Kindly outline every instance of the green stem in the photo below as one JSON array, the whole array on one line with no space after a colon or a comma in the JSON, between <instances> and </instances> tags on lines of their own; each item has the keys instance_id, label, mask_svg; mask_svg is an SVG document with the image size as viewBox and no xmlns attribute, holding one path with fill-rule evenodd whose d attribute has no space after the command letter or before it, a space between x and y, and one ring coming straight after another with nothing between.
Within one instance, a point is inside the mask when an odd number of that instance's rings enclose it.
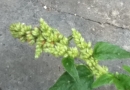
<instances>
[{"instance_id":1,"label":"green stem","mask_svg":"<svg viewBox=\"0 0 130 90\"><path fill-rule=\"evenodd\" d=\"M106 71L98 64L97 66L96 64L96 68L103 74L106 74L108 72Z\"/></svg>"},{"instance_id":2,"label":"green stem","mask_svg":"<svg viewBox=\"0 0 130 90\"><path fill-rule=\"evenodd\" d=\"M69 37L68 35L68 39L70 42L73 38L73 36L71 34Z\"/></svg>"}]
</instances>

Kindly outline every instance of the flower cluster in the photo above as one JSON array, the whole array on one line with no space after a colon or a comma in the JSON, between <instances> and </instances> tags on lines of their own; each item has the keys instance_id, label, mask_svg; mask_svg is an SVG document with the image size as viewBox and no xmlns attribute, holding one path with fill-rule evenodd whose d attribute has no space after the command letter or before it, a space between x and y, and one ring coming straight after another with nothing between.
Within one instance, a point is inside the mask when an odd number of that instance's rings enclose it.
<instances>
[{"instance_id":1,"label":"flower cluster","mask_svg":"<svg viewBox=\"0 0 130 90\"><path fill-rule=\"evenodd\" d=\"M85 59L87 59L92 56L93 52L93 49L91 47L91 42L86 43L84 39L78 31L74 29L72 29L72 34L77 47L79 48L80 56L80 58L84 60Z\"/></svg>"},{"instance_id":2,"label":"flower cluster","mask_svg":"<svg viewBox=\"0 0 130 90\"><path fill-rule=\"evenodd\" d=\"M86 60L87 65L89 66L93 73L97 78L102 75L107 73L108 72L108 68L104 66L102 67L98 64L98 60L97 60L92 57L90 58L88 59L90 60Z\"/></svg>"},{"instance_id":3,"label":"flower cluster","mask_svg":"<svg viewBox=\"0 0 130 90\"><path fill-rule=\"evenodd\" d=\"M79 48L79 52L80 54L79 55L80 59L86 60L85 61L92 71L95 76L96 74L96 77L98 77L103 74L108 72L108 68L107 67L103 67L99 66L98 61L96 60L92 57L93 51L92 46L91 48L91 43L90 42L86 43L84 39L78 31L74 29L72 29L73 33L72 34L77 47Z\"/></svg>"},{"instance_id":4,"label":"flower cluster","mask_svg":"<svg viewBox=\"0 0 130 90\"><path fill-rule=\"evenodd\" d=\"M92 57L93 51L92 47L90 42L86 43L84 39L78 31L74 29L72 29L72 38L74 39L76 46L74 47L69 47L70 36L68 38L62 35L59 31L55 29L50 27L43 19L40 19L40 25L37 27L32 28L31 26L19 23L13 24L10 27L11 33L15 38L19 38L21 41L25 42L29 42L30 44L34 44L36 45L35 58L38 58L43 51L49 53L50 53L56 56L60 56L67 57L69 56L74 58L79 57L85 61L92 71L94 75L98 76L97 77L103 74L108 72L108 69L106 67L102 67L99 65L97 60L96 60Z\"/></svg>"},{"instance_id":5,"label":"flower cluster","mask_svg":"<svg viewBox=\"0 0 130 90\"><path fill-rule=\"evenodd\" d=\"M51 28L46 22L45 23L43 19L40 19L40 24L39 28L34 31L34 34L35 32L37 38L36 43L36 51L35 58L38 58L43 51L46 52L53 54L56 56L59 56L63 54L67 49L66 45L68 44L68 39L61 34L58 30Z\"/></svg>"},{"instance_id":6,"label":"flower cluster","mask_svg":"<svg viewBox=\"0 0 130 90\"><path fill-rule=\"evenodd\" d=\"M12 24L10 27L11 34L16 38L18 38L23 42L27 42L32 43L33 42L34 44L35 40L34 42L35 37L33 36L31 32L32 28L30 25L28 26L23 23L14 23L16 24Z\"/></svg>"},{"instance_id":7,"label":"flower cluster","mask_svg":"<svg viewBox=\"0 0 130 90\"><path fill-rule=\"evenodd\" d=\"M59 31L55 29L50 27L43 19L40 19L40 25L37 27L32 28L31 26L28 26L22 23L16 23L11 25L10 28L11 33L15 38L19 38L21 41L25 42L29 42L30 44L34 44L36 45L35 58L38 58L43 51L46 52L50 53L56 56L63 56L65 57L70 56L74 58L75 57L77 57L78 53L78 49L75 47L68 47L68 43L69 39L62 35Z\"/></svg>"}]
</instances>

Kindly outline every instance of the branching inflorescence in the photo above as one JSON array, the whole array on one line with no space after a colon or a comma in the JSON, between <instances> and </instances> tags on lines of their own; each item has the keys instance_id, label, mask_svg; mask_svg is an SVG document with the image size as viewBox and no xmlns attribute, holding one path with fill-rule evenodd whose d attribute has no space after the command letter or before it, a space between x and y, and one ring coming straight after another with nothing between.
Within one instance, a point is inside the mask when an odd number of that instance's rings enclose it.
<instances>
[{"instance_id":1,"label":"branching inflorescence","mask_svg":"<svg viewBox=\"0 0 130 90\"><path fill-rule=\"evenodd\" d=\"M108 71L107 67L102 67L98 64L98 60L92 57L93 51L92 47L90 42L86 43L84 39L78 31L74 29L72 29L72 35L70 37L66 37L59 32L59 31L55 29L50 27L43 19L40 19L40 25L37 27L33 27L29 25L29 26L22 23L20 23L12 24L10 27L11 34L16 38L20 39L23 42L27 42L31 44L35 44L36 45L35 58L38 58L42 52L45 52L50 53L54 55L59 57L60 56L67 57L69 56L74 58L78 58L78 57L86 62L86 63L92 71L94 75L98 78L100 75L108 73ZM70 47L69 45L69 41L70 43L71 39L74 39L76 45L74 46L76 47Z\"/></svg>"}]
</instances>

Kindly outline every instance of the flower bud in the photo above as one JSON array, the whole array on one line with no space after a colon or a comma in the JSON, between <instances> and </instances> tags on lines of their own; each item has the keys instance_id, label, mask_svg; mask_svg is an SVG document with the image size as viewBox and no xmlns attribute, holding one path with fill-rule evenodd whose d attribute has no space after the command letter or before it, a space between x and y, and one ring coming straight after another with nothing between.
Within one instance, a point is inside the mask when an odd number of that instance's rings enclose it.
<instances>
[{"instance_id":1,"label":"flower bud","mask_svg":"<svg viewBox=\"0 0 130 90\"><path fill-rule=\"evenodd\" d=\"M26 40L23 36L22 38L21 36L20 41L25 42Z\"/></svg>"},{"instance_id":2,"label":"flower bud","mask_svg":"<svg viewBox=\"0 0 130 90\"><path fill-rule=\"evenodd\" d=\"M68 57L68 56L67 52L66 55L65 53L63 57Z\"/></svg>"},{"instance_id":3,"label":"flower bud","mask_svg":"<svg viewBox=\"0 0 130 90\"><path fill-rule=\"evenodd\" d=\"M27 39L31 40L35 38L30 34L26 35L27 37Z\"/></svg>"},{"instance_id":4,"label":"flower bud","mask_svg":"<svg viewBox=\"0 0 130 90\"><path fill-rule=\"evenodd\" d=\"M37 41L41 41L46 40L41 36L42 35L38 36Z\"/></svg>"},{"instance_id":5,"label":"flower bud","mask_svg":"<svg viewBox=\"0 0 130 90\"><path fill-rule=\"evenodd\" d=\"M42 50L43 49L40 48L36 49L35 54L35 58L38 58L42 52Z\"/></svg>"},{"instance_id":6,"label":"flower bud","mask_svg":"<svg viewBox=\"0 0 130 90\"><path fill-rule=\"evenodd\" d=\"M27 27L26 31L30 31L32 28L32 26L31 25L27 26Z\"/></svg>"},{"instance_id":7,"label":"flower bud","mask_svg":"<svg viewBox=\"0 0 130 90\"><path fill-rule=\"evenodd\" d=\"M31 44L35 44L35 40L31 40L30 39L29 44L33 45Z\"/></svg>"},{"instance_id":8,"label":"flower bud","mask_svg":"<svg viewBox=\"0 0 130 90\"><path fill-rule=\"evenodd\" d=\"M44 21L41 17L40 19L40 23L44 23Z\"/></svg>"},{"instance_id":9,"label":"flower bud","mask_svg":"<svg viewBox=\"0 0 130 90\"><path fill-rule=\"evenodd\" d=\"M32 30L32 35L37 36L39 35L39 29L35 27L33 31Z\"/></svg>"},{"instance_id":10,"label":"flower bud","mask_svg":"<svg viewBox=\"0 0 130 90\"><path fill-rule=\"evenodd\" d=\"M88 42L88 46L90 49L91 45L91 42Z\"/></svg>"}]
</instances>

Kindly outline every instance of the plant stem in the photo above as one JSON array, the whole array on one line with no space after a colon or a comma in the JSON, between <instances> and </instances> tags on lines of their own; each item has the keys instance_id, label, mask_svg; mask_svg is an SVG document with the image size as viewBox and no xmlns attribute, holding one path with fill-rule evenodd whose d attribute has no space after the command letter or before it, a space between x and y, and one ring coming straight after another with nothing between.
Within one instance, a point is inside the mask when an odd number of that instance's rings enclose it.
<instances>
[{"instance_id":1,"label":"plant stem","mask_svg":"<svg viewBox=\"0 0 130 90\"><path fill-rule=\"evenodd\" d=\"M69 36L68 37L68 41L71 41L73 38L73 36L71 35Z\"/></svg>"}]
</instances>

